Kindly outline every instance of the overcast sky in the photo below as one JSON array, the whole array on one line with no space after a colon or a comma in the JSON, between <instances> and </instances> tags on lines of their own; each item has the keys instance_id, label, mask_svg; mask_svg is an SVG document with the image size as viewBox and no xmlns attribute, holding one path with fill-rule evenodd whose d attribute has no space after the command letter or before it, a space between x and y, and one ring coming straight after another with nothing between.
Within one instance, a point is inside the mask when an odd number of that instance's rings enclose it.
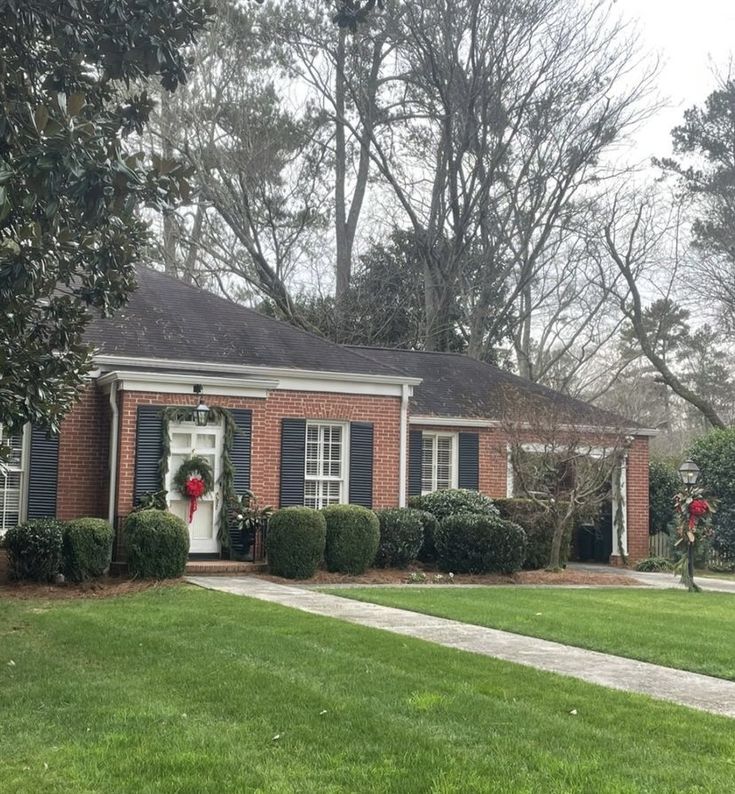
<instances>
[{"instance_id":1,"label":"overcast sky","mask_svg":"<svg viewBox=\"0 0 735 794\"><path fill-rule=\"evenodd\" d=\"M680 121L684 110L694 104L701 104L715 86L714 71L726 72L731 54L735 53L735 0L612 0L622 16L639 20L639 26L645 46L658 53L662 61L659 83L661 94L668 99L669 106L661 111L640 130L636 143L636 155L645 158L655 155L664 155L670 152L670 129Z\"/></svg>"}]
</instances>

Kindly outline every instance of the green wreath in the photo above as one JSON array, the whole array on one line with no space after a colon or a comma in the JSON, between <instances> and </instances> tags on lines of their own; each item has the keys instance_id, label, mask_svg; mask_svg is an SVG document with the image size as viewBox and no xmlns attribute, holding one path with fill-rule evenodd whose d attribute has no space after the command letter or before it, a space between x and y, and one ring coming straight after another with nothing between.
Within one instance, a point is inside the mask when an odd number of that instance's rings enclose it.
<instances>
[{"instance_id":1,"label":"green wreath","mask_svg":"<svg viewBox=\"0 0 735 794\"><path fill-rule=\"evenodd\" d=\"M188 460L181 464L173 479L173 482L179 492L184 496L190 496L186 489L188 480L193 476L201 478L205 489L202 495L208 494L214 487L214 477L211 465L206 459L200 456L193 456Z\"/></svg>"}]
</instances>

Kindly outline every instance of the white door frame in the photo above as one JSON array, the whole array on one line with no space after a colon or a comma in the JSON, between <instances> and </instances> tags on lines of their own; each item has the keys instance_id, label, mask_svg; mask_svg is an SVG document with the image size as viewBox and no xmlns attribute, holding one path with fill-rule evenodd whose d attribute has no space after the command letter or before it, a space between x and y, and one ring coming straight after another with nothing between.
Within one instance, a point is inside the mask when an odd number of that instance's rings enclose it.
<instances>
[{"instance_id":1,"label":"white door frame","mask_svg":"<svg viewBox=\"0 0 735 794\"><path fill-rule=\"evenodd\" d=\"M220 512L222 508L221 488L222 458L224 435L222 424L209 424L203 427L197 426L192 420L178 423L170 423L168 427L170 452L165 487L168 492L167 499L170 511L184 516L190 531L190 554L219 554L220 544L218 539ZM199 500L200 508L202 503L212 503L211 519L212 523L211 530L208 537L194 536L193 530L198 514L201 521L202 513L195 513L192 523L188 524L188 508L189 500L178 492L173 483L177 466L171 464L174 457L190 457L194 455L200 455L211 459L215 485L212 491ZM190 443L186 445L176 442L176 435L190 435ZM207 446L198 442L200 437L213 438L213 445Z\"/></svg>"}]
</instances>

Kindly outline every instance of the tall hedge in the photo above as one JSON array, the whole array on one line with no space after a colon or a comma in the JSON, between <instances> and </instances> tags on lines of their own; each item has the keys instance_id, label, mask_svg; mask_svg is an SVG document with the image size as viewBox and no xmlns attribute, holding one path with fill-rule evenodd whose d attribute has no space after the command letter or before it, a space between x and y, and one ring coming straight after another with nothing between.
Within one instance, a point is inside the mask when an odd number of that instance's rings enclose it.
<instances>
[{"instance_id":1,"label":"tall hedge","mask_svg":"<svg viewBox=\"0 0 735 794\"><path fill-rule=\"evenodd\" d=\"M326 534L326 524L324 516L318 511L305 507L294 506L276 511L269 520L267 539L267 552L270 571L275 575L291 579L305 579L313 577L324 554Z\"/></svg>"},{"instance_id":2,"label":"tall hedge","mask_svg":"<svg viewBox=\"0 0 735 794\"><path fill-rule=\"evenodd\" d=\"M404 567L416 559L424 540L424 530L423 526L425 513L409 508L393 508L377 511L380 527L380 540L375 562L377 567Z\"/></svg>"},{"instance_id":3,"label":"tall hedge","mask_svg":"<svg viewBox=\"0 0 735 794\"><path fill-rule=\"evenodd\" d=\"M128 569L133 577L148 579L160 579L181 577L184 573L188 557L189 547L189 532L186 523L180 518L170 513L154 509L148 509L132 513L126 519L124 528L126 540Z\"/></svg>"},{"instance_id":4,"label":"tall hedge","mask_svg":"<svg viewBox=\"0 0 735 794\"><path fill-rule=\"evenodd\" d=\"M735 428L714 430L694 442L689 450L689 455L701 469L700 483L705 487L709 496L717 500L721 506L735 506Z\"/></svg>"},{"instance_id":5,"label":"tall hedge","mask_svg":"<svg viewBox=\"0 0 735 794\"><path fill-rule=\"evenodd\" d=\"M676 466L670 462L662 460L651 460L649 467L649 531L650 535L669 532L675 520L674 497L681 487Z\"/></svg>"},{"instance_id":6,"label":"tall hedge","mask_svg":"<svg viewBox=\"0 0 735 794\"><path fill-rule=\"evenodd\" d=\"M66 523L63 532L63 574L70 581L79 582L104 575L109 568L112 556L113 532L112 526L106 520L98 518L81 518Z\"/></svg>"},{"instance_id":7,"label":"tall hedge","mask_svg":"<svg viewBox=\"0 0 735 794\"><path fill-rule=\"evenodd\" d=\"M508 499L497 499L494 503L503 519L513 522L525 530L527 544L523 568L527 570L536 570L545 568L550 563L551 549L554 531L553 520L546 511L532 500L523 498L512 498ZM571 532L568 533L562 544L560 559L562 566L568 561L571 543Z\"/></svg>"},{"instance_id":8,"label":"tall hedge","mask_svg":"<svg viewBox=\"0 0 735 794\"><path fill-rule=\"evenodd\" d=\"M447 517L440 522L435 538L440 568L446 572L479 574L492 572L513 573L521 569L526 554L526 538L524 530L516 524L491 514L458 513Z\"/></svg>"},{"instance_id":9,"label":"tall hedge","mask_svg":"<svg viewBox=\"0 0 735 794\"><path fill-rule=\"evenodd\" d=\"M339 572L357 575L362 573L374 562L380 539L380 530L378 518L371 510L357 505L334 505L321 509L326 522L326 533L325 558L327 569L332 572Z\"/></svg>"}]
</instances>

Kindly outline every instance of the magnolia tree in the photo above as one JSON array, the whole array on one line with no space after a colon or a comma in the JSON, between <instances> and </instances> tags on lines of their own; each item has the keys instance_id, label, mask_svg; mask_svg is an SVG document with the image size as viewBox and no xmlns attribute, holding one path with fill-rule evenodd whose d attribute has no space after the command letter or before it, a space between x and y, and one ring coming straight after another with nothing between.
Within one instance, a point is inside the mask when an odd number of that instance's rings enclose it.
<instances>
[{"instance_id":1,"label":"magnolia tree","mask_svg":"<svg viewBox=\"0 0 735 794\"><path fill-rule=\"evenodd\" d=\"M597 515L602 505L619 491L622 465L632 440L623 430L612 426L592 432L582 416L575 418L560 407L543 405L535 399L523 400L513 393L504 402L510 407L503 422L512 474L514 494L532 501L547 517L553 532L548 570L555 571L561 569L564 544L568 543L572 529L580 521ZM621 556L625 559L623 539L623 510L616 510L614 527Z\"/></svg>"},{"instance_id":2,"label":"magnolia tree","mask_svg":"<svg viewBox=\"0 0 735 794\"><path fill-rule=\"evenodd\" d=\"M71 407L91 365L91 352L82 335L92 316L111 312L123 305L134 286L134 264L142 258L149 238L137 210L144 205L158 206L179 198L186 189L185 173L177 163L158 160L148 169L128 140L143 131L153 105L145 89L149 79L170 92L187 79L188 66L183 53L208 20L207 0L156 1L148 0L27 0L21 3L0 0L0 89L4 111L0 120L0 335L0 424L13 431L29 420L56 429L65 412ZM0 448L0 464L8 453Z\"/></svg>"}]
</instances>

